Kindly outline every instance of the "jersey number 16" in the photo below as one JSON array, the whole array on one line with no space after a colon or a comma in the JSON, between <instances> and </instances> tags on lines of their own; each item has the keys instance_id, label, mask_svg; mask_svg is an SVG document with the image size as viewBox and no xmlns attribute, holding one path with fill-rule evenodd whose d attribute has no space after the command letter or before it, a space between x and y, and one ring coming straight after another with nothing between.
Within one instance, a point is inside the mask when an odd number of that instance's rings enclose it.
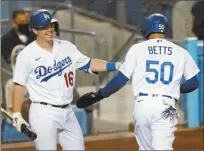
<instances>
[{"instance_id":1,"label":"jersey number 16","mask_svg":"<svg viewBox=\"0 0 204 151\"><path fill-rule=\"evenodd\" d=\"M160 80L163 84L167 85L172 82L173 77L174 65L170 62L164 62L160 65L159 62L160 61L150 60L146 60L146 72L154 74L154 78L151 79L150 77L146 77L146 81L149 83L154 84ZM154 69L153 65L155 66L161 66L159 68L159 72L155 67ZM167 68L169 67L169 73L167 69Z\"/></svg>"},{"instance_id":2,"label":"jersey number 16","mask_svg":"<svg viewBox=\"0 0 204 151\"><path fill-rule=\"evenodd\" d=\"M72 86L73 86L73 72L68 72L70 73L65 73L64 76L66 84L67 87Z\"/></svg>"}]
</instances>

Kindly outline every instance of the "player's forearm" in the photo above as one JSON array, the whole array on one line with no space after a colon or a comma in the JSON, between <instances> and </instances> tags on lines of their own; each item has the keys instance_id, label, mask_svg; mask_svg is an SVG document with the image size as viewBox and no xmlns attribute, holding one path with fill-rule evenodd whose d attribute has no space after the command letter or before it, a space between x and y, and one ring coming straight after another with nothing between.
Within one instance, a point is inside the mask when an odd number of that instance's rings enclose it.
<instances>
[{"instance_id":1,"label":"player's forearm","mask_svg":"<svg viewBox=\"0 0 204 151\"><path fill-rule=\"evenodd\" d=\"M180 92L183 93L189 93L193 91L198 88L199 84L197 77L198 76L195 76L193 77L185 82L186 83L181 84L180 88Z\"/></svg>"},{"instance_id":2,"label":"player's forearm","mask_svg":"<svg viewBox=\"0 0 204 151\"><path fill-rule=\"evenodd\" d=\"M124 86L125 86L125 85L129 79L121 72L119 70L118 74L111 79L104 88L101 88L100 91L103 97L108 97L119 90Z\"/></svg>"},{"instance_id":3,"label":"player's forearm","mask_svg":"<svg viewBox=\"0 0 204 151\"><path fill-rule=\"evenodd\" d=\"M24 88L23 86L16 84L14 84L12 101L12 109L14 113L17 112L21 112L21 108L23 100Z\"/></svg>"},{"instance_id":4,"label":"player's forearm","mask_svg":"<svg viewBox=\"0 0 204 151\"><path fill-rule=\"evenodd\" d=\"M118 69L120 65L119 63L111 62L107 62L103 60L97 59L92 59L91 61L90 68L93 72L97 72L110 71L114 71L118 70Z\"/></svg>"},{"instance_id":5,"label":"player's forearm","mask_svg":"<svg viewBox=\"0 0 204 151\"><path fill-rule=\"evenodd\" d=\"M79 108L85 108L94 104L105 98L109 97L111 95L116 92L124 86L126 86L125 85L129 79L121 72L119 71L117 75L111 79L105 87L100 89L96 92L92 92L84 94L76 103L76 106Z\"/></svg>"}]
</instances>

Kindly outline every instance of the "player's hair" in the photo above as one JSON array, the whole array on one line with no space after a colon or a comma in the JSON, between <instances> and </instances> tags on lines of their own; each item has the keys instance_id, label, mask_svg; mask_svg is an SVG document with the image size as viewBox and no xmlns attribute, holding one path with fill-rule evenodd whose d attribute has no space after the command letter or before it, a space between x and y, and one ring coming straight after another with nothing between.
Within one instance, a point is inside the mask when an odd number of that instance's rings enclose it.
<instances>
[{"instance_id":1,"label":"player's hair","mask_svg":"<svg viewBox=\"0 0 204 151\"><path fill-rule=\"evenodd\" d=\"M18 10L14 10L12 14L12 20L16 19L16 16L19 14L24 14L28 13L28 12L22 9L16 9Z\"/></svg>"}]
</instances>

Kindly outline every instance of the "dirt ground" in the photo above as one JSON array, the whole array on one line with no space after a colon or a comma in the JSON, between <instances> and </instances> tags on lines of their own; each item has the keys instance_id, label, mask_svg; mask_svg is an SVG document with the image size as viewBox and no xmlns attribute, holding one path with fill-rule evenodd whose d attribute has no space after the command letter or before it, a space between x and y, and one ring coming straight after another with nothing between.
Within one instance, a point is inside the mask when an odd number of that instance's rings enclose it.
<instances>
[{"instance_id":1,"label":"dirt ground","mask_svg":"<svg viewBox=\"0 0 204 151\"><path fill-rule=\"evenodd\" d=\"M103 134L96 136L86 136L85 138L85 142L86 150L122 150L120 149L129 150L138 150L138 146L135 140L133 132L123 132L125 133L109 134ZM179 128L175 134L174 150L204 150L204 144L203 146L204 141L203 137L204 133L204 129L203 126L200 128L195 129L183 128ZM22 142L20 143L15 143L3 144L1 145L1 149L2 151L11 150L35 150L33 142ZM60 149L59 145L57 149Z\"/></svg>"}]
</instances>

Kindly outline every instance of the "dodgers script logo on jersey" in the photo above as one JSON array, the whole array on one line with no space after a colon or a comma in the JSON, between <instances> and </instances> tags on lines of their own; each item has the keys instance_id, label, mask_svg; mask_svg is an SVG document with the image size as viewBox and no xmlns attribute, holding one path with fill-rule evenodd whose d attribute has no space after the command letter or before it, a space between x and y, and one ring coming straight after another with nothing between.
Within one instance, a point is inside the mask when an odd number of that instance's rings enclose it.
<instances>
[{"instance_id":1,"label":"dodgers script logo on jersey","mask_svg":"<svg viewBox=\"0 0 204 151\"><path fill-rule=\"evenodd\" d=\"M39 78L43 77L41 80L41 82L46 82L51 78L57 75L60 76L62 75L62 71L64 70L72 64L72 59L71 61L70 57L67 57L63 59L62 60L57 62L55 59L54 62L53 66L50 66L46 67L42 65L37 67L36 66L35 73L37 74L36 79L41 79Z\"/></svg>"}]
</instances>

